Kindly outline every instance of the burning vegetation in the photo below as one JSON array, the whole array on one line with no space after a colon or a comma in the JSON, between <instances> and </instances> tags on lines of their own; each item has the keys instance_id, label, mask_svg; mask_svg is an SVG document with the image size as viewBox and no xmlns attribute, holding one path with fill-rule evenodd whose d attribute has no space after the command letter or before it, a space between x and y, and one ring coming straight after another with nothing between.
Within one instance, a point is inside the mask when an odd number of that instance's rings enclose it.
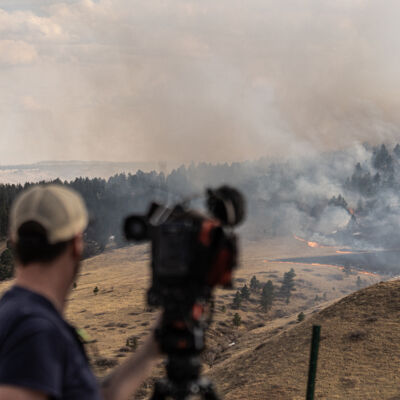
<instances>
[{"instance_id":1,"label":"burning vegetation","mask_svg":"<svg viewBox=\"0 0 400 400\"><path fill-rule=\"evenodd\" d=\"M175 201L201 191L206 187L226 183L238 186L247 195L249 218L241 233L251 239L257 239L295 235L296 239L306 242L308 246L315 248L330 246L353 250L396 249L400 240L399 226L400 215L400 144L391 148L383 144L376 147L360 146L304 159L298 158L279 163L271 163L264 159L252 162L214 165L203 163L175 169L168 176L158 172L144 173L139 171L135 174L119 174L107 179L97 179L79 178L69 182L58 180L53 182L71 186L82 194L86 201L92 217L92 222L86 233L88 256L102 251L111 243L118 247L125 244L121 234L121 224L124 217L131 212L141 213L148 202L155 201L166 203ZM26 185L0 185L0 239L6 237L8 213L11 202Z\"/></svg>"}]
</instances>

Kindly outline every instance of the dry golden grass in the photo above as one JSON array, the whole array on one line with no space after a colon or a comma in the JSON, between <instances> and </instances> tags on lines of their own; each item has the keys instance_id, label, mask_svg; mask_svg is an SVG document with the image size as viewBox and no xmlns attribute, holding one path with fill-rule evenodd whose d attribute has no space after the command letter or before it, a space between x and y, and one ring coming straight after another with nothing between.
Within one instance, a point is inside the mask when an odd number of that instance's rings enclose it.
<instances>
[{"instance_id":1,"label":"dry golden grass","mask_svg":"<svg viewBox=\"0 0 400 400\"><path fill-rule=\"evenodd\" d=\"M67 318L77 326L85 329L96 342L95 346L102 357L111 358L122 358L126 356L126 352L119 350L125 346L128 337L135 335L140 342L148 331L156 317L157 313L147 309L145 299L145 290L149 284L148 257L148 246L140 245L109 252L90 259L83 263L82 272L77 285L70 297L67 310ZM93 293L95 286L99 289L98 294Z\"/></svg>"},{"instance_id":2,"label":"dry golden grass","mask_svg":"<svg viewBox=\"0 0 400 400\"><path fill-rule=\"evenodd\" d=\"M260 339L264 334L266 339L250 346L240 354L234 356L212 369L210 374L227 400L248 398L259 399L304 399L305 395L311 331L312 324L318 324L322 326L316 393L316 399L381 399L394 400L400 398L400 378L398 372L398 367L400 360L400 280L378 284L348 296L291 328L280 333L276 333L270 338L271 333L268 327L260 329L258 333Z\"/></svg>"},{"instance_id":3,"label":"dry golden grass","mask_svg":"<svg viewBox=\"0 0 400 400\"><path fill-rule=\"evenodd\" d=\"M296 273L296 291L288 305L282 300L276 301L271 311L263 314L258 305L259 294L252 294L250 302L244 302L239 312L244 323L238 328L234 328L232 322L233 314L237 311L230 309L235 290L217 290L215 319L208 333L208 349L204 356L206 372L214 378L220 391L229 399L248 398L260 399L271 398L279 399L304 398L305 374L309 348L310 321L297 325L295 321L299 312L303 311L308 315L324 308L343 296L356 290L357 273L346 277L339 268L272 262L271 259L287 257L332 254L335 249L325 248L310 249L306 244L292 238L270 240L263 242L243 242L243 247L241 267L236 273L236 286L240 287L254 275L263 283L270 279L279 286L284 273L293 267ZM93 360L100 356L112 362L121 362L128 354L125 348L127 337L134 336L141 342L156 318L157 312L147 310L144 296L149 285L149 257L147 245L135 246L109 251L83 262L81 275L77 286L72 292L68 302L67 317L74 325L87 331L94 342L88 348ZM319 380L318 387L320 398L362 398L358 397L340 397L344 391L341 386L353 386L353 380L336 381L322 374L327 365L323 357L325 338L321 345L321 359L319 379L329 382L325 388ZM355 330L356 318L349 316L349 321L338 319L326 320L323 325L323 337L328 331L339 332L346 325ZM366 286L381 280L380 276L360 275ZM338 363L341 372L343 357L335 356L331 363ZM95 370L100 376L110 370L106 366ZM0 286L0 292L6 289L13 282L2 282ZM160 364L154 374L159 376L162 372ZM140 392L137 398L142 398L148 391ZM97 286L99 290L97 294L92 291ZM337 392L339 397L328 397ZM260 343L265 344L255 352ZM320 300L315 301L316 294Z\"/></svg>"}]
</instances>

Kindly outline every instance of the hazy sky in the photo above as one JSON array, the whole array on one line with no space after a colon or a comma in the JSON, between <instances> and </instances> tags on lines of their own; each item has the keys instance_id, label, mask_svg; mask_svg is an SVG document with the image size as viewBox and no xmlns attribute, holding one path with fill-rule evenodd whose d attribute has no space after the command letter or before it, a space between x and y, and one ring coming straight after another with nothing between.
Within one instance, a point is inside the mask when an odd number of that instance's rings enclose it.
<instances>
[{"instance_id":1,"label":"hazy sky","mask_svg":"<svg viewBox=\"0 0 400 400\"><path fill-rule=\"evenodd\" d=\"M52 1L48 0L0 0L0 164L23 163L44 160L89 160L144 161L149 160L200 161L229 161L332 148L338 148L357 141L400 141L400 2L395 0L97 0Z\"/></svg>"}]
</instances>

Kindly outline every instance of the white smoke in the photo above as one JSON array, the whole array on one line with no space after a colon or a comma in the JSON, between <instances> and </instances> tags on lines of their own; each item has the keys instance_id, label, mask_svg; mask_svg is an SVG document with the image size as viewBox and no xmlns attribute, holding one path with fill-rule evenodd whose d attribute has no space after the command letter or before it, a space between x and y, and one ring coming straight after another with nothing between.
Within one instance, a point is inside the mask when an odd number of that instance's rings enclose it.
<instances>
[{"instance_id":1,"label":"white smoke","mask_svg":"<svg viewBox=\"0 0 400 400\"><path fill-rule=\"evenodd\" d=\"M122 161L235 161L265 156L278 159L287 155L310 155L325 150L344 148L357 142L396 140L399 135L399 98L398 93L400 58L398 53L400 4L393 0L385 1L341 0L337 1L305 0L278 2L271 0L223 0L219 1L175 0L148 2L133 0L84 0L57 2L48 1L6 0L0 3L0 84L0 122L2 129L0 137L0 162L11 164L53 159L60 160L72 159ZM35 107L25 107L27 97Z\"/></svg>"}]
</instances>

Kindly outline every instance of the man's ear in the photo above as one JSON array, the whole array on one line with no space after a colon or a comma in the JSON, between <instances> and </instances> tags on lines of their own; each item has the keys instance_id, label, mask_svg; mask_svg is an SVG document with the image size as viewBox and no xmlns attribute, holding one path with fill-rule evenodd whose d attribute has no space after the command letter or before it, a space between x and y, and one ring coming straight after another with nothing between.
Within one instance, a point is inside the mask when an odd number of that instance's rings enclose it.
<instances>
[{"instance_id":1,"label":"man's ear","mask_svg":"<svg viewBox=\"0 0 400 400\"><path fill-rule=\"evenodd\" d=\"M73 238L72 243L72 250L74 258L79 259L81 258L84 248L83 234L81 233L80 233Z\"/></svg>"}]
</instances>

